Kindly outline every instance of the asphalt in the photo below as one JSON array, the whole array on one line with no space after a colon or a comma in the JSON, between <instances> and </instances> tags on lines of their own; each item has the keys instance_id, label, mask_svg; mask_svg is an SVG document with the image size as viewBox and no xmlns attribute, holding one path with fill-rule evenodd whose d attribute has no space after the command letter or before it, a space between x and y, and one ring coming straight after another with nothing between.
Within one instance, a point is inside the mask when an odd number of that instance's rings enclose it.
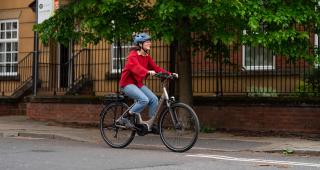
<instances>
[{"instance_id":1,"label":"asphalt","mask_svg":"<svg viewBox=\"0 0 320 170\"><path fill-rule=\"evenodd\" d=\"M243 151L260 152L272 152L287 153L298 154L315 155L320 156L320 141L313 139L307 139L299 137L286 137L264 136L251 136L226 133L216 132L214 133L200 133L199 138L192 150L204 151L206 150L228 152L239 152ZM102 139L98 128L90 127L76 127L68 126L51 122L44 122L31 120L26 116L17 115L19 116L0 116L0 137L24 137L35 138L58 139L64 139L99 144L107 146ZM158 135L152 135L151 134L144 136L136 136L133 142L127 147L144 148L165 148Z\"/></svg>"}]
</instances>

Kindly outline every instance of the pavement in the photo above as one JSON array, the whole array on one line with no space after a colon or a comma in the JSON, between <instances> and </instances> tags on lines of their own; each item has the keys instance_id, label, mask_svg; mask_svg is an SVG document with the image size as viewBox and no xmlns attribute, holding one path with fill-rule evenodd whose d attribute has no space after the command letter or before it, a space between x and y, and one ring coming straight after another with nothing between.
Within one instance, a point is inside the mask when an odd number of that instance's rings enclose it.
<instances>
[{"instance_id":1,"label":"pavement","mask_svg":"<svg viewBox=\"0 0 320 170\"><path fill-rule=\"evenodd\" d=\"M200 133L198 140L192 150L201 151L212 150L210 151L233 152L239 152L243 151L256 152L270 152L299 154L320 156L320 139L306 139L299 137L287 137L265 136L257 136L239 135L228 133L216 132L214 133ZM51 122L45 122L30 120L27 116L19 115L13 116L0 116L0 137L20 137L35 138L58 139L63 139L100 144L109 147L104 142L101 137L99 129L94 127L76 127L68 126ZM136 136L132 143L127 147L146 148L165 148L161 141L159 136L149 134L143 137L139 136Z\"/></svg>"}]
</instances>

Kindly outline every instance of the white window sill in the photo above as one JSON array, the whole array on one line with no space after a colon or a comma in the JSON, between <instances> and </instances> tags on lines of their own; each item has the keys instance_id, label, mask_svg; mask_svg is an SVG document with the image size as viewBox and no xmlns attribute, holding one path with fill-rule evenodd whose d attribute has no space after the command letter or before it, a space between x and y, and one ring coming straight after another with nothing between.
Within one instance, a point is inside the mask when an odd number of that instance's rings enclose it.
<instances>
[{"instance_id":1,"label":"white window sill","mask_svg":"<svg viewBox=\"0 0 320 170\"><path fill-rule=\"evenodd\" d=\"M5 73L0 73L0 76L17 76L18 75L17 72L3 72Z\"/></svg>"},{"instance_id":2,"label":"white window sill","mask_svg":"<svg viewBox=\"0 0 320 170\"><path fill-rule=\"evenodd\" d=\"M260 71L263 70L261 71L268 70L272 70L276 69L272 66L244 66L245 70L254 71Z\"/></svg>"}]
</instances>

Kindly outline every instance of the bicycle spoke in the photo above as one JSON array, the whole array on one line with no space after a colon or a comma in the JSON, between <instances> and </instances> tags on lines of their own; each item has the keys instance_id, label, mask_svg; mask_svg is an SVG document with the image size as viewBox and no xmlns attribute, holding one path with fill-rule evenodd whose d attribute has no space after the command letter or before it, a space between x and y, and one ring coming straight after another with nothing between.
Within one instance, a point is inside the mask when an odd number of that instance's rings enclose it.
<instances>
[{"instance_id":1,"label":"bicycle spoke","mask_svg":"<svg viewBox=\"0 0 320 170\"><path fill-rule=\"evenodd\" d=\"M193 110L186 106L185 104L179 103L180 104L175 104L171 109L172 112L174 117L171 117L171 115L168 111L162 115L160 122L160 135L162 140L167 147L172 150L178 152L183 152L189 149L193 146L197 139L199 128L199 123L197 118Z\"/></svg>"},{"instance_id":2,"label":"bicycle spoke","mask_svg":"<svg viewBox=\"0 0 320 170\"><path fill-rule=\"evenodd\" d=\"M135 131L128 129L121 125L116 125L116 121L123 113L129 107L124 103L113 103L108 106L108 108L101 114L103 115L100 120L100 128L101 134L105 142L112 147L119 148L125 147L126 146L133 140L135 133Z\"/></svg>"}]
</instances>

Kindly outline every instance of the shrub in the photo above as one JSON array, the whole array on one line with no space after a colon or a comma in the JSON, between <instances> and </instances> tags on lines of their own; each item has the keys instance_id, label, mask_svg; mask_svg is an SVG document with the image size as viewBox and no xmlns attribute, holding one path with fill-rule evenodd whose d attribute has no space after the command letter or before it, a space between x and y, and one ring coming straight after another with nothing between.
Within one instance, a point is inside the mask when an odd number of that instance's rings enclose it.
<instances>
[{"instance_id":1,"label":"shrub","mask_svg":"<svg viewBox=\"0 0 320 170\"><path fill-rule=\"evenodd\" d=\"M299 82L299 86L296 90L296 93L300 96L320 96L320 69L318 68L313 68L310 72L309 74L305 75L304 80Z\"/></svg>"},{"instance_id":2,"label":"shrub","mask_svg":"<svg viewBox=\"0 0 320 170\"><path fill-rule=\"evenodd\" d=\"M247 91L247 95L251 97L278 97L278 93L277 93L276 89L274 89L271 87L260 87L252 86L254 87L250 87Z\"/></svg>"}]
</instances>

